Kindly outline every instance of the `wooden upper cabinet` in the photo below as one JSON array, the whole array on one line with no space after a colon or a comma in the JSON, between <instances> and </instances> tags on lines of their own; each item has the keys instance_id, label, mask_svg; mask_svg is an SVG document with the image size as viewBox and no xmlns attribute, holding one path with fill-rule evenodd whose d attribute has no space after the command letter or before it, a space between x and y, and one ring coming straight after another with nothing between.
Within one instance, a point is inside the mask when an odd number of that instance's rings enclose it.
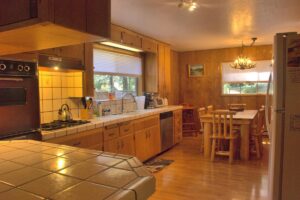
<instances>
[{"instance_id":1,"label":"wooden upper cabinet","mask_svg":"<svg viewBox=\"0 0 300 200\"><path fill-rule=\"evenodd\" d=\"M145 38L146 37L142 38L142 49L147 52L151 52L156 53L157 51L158 46L156 41L152 40L153 39Z\"/></svg>"},{"instance_id":2,"label":"wooden upper cabinet","mask_svg":"<svg viewBox=\"0 0 300 200\"><path fill-rule=\"evenodd\" d=\"M86 5L86 0L75 0L77 1L71 0L55 0L54 7L55 7L54 12L54 23L67 27L81 31L86 31L86 26L87 20L86 16L87 12Z\"/></svg>"},{"instance_id":3,"label":"wooden upper cabinet","mask_svg":"<svg viewBox=\"0 0 300 200\"><path fill-rule=\"evenodd\" d=\"M108 38L110 37L111 29L110 31L111 21L111 0L86 0L86 6L87 10L86 15L87 16L86 21L87 32L95 35L99 35Z\"/></svg>"},{"instance_id":4,"label":"wooden upper cabinet","mask_svg":"<svg viewBox=\"0 0 300 200\"><path fill-rule=\"evenodd\" d=\"M124 44L134 47L138 48L142 48L142 41L141 37L137 34L133 33L126 31L128 32L124 31L126 32L123 32L123 40Z\"/></svg>"},{"instance_id":5,"label":"wooden upper cabinet","mask_svg":"<svg viewBox=\"0 0 300 200\"><path fill-rule=\"evenodd\" d=\"M6 25L23 21L30 19L33 14L36 13L36 8L30 8L30 0L6 0L5 2L1 2L0 11L0 25ZM3 5L4 3L5 5L5 6Z\"/></svg>"},{"instance_id":6,"label":"wooden upper cabinet","mask_svg":"<svg viewBox=\"0 0 300 200\"><path fill-rule=\"evenodd\" d=\"M111 40L112 40L119 43L123 43L123 32L124 30L122 28L112 24L111 27Z\"/></svg>"},{"instance_id":7,"label":"wooden upper cabinet","mask_svg":"<svg viewBox=\"0 0 300 200\"><path fill-rule=\"evenodd\" d=\"M133 47L141 49L142 47L142 39L140 35L138 34L121 27L111 24L111 40L115 41L115 42L119 43Z\"/></svg>"},{"instance_id":8,"label":"wooden upper cabinet","mask_svg":"<svg viewBox=\"0 0 300 200\"><path fill-rule=\"evenodd\" d=\"M111 0L24 0L6 0L1 2L0 13L0 56L34 51L64 46L93 42L97 42L105 40L105 38L110 38Z\"/></svg>"}]
</instances>

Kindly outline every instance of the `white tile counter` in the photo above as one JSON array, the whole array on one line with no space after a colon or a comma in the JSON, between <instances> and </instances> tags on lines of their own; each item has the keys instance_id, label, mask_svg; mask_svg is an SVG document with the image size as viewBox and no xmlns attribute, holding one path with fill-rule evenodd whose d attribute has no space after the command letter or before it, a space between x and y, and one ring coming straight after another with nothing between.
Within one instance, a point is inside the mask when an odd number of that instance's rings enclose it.
<instances>
[{"instance_id":1,"label":"white tile counter","mask_svg":"<svg viewBox=\"0 0 300 200\"><path fill-rule=\"evenodd\" d=\"M152 109L149 109L141 110L133 112L116 115L111 115L88 120L92 123L66 128L53 131L42 131L43 140L48 140L57 137L65 136L66 135L75 134L84 131L93 129L98 128L109 125L123 122L137 119L147 117L153 115L162 113L172 111L178 110L184 108L181 106L168 106L164 107Z\"/></svg>"},{"instance_id":2,"label":"white tile counter","mask_svg":"<svg viewBox=\"0 0 300 200\"><path fill-rule=\"evenodd\" d=\"M150 197L155 190L155 179L151 173L143 167L142 163L134 157L117 154L106 153L101 151L91 150L41 142L30 140L22 140L18 141L0 141L0 199L7 199L22 200L26 199L35 200L42 199L65 200L80 200L84 199L111 200L145 200Z\"/></svg>"}]
</instances>

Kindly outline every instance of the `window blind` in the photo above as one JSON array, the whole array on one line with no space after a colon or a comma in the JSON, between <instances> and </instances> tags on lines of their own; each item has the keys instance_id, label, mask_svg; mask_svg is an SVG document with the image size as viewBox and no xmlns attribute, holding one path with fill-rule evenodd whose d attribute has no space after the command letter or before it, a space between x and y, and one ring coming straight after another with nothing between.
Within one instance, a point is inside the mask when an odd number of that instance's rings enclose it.
<instances>
[{"instance_id":1,"label":"window blind","mask_svg":"<svg viewBox=\"0 0 300 200\"><path fill-rule=\"evenodd\" d=\"M108 73L114 73L132 75L141 75L142 73L142 59L139 57L127 55L119 53L112 52L99 49L94 49L93 51L94 59L93 57L94 65L94 70L95 72Z\"/></svg>"},{"instance_id":2,"label":"window blind","mask_svg":"<svg viewBox=\"0 0 300 200\"><path fill-rule=\"evenodd\" d=\"M230 65L232 63L222 63L222 78L223 82L229 82L227 83L234 82L261 82L268 81L271 69L271 60L265 60L261 61L255 61L256 65L256 67L255 68L242 70L237 69L233 69Z\"/></svg>"}]
</instances>

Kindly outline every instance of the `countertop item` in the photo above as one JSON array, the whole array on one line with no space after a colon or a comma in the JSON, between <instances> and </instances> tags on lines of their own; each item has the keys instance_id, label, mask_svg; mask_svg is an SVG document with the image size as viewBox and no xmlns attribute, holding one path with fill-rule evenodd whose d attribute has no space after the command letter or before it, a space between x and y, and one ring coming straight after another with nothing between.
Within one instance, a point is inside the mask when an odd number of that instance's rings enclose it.
<instances>
[{"instance_id":1,"label":"countertop item","mask_svg":"<svg viewBox=\"0 0 300 200\"><path fill-rule=\"evenodd\" d=\"M61 129L54 131L42 131L43 141L48 140L53 138L60 137L72 134L75 134L84 131L91 130L96 128L100 128L105 126L128 121L146 117L153 115L158 114L165 112L173 111L178 110L184 108L181 106L166 106L164 107L152 109L139 110L134 112L125 113L117 115L114 115L104 116L92 119L89 119L90 123L85 124L72 127L69 127Z\"/></svg>"},{"instance_id":2,"label":"countertop item","mask_svg":"<svg viewBox=\"0 0 300 200\"><path fill-rule=\"evenodd\" d=\"M121 199L124 200L145 200L150 197L155 190L155 178L143 165L139 160L134 157L124 155L107 153L99 151L72 147L29 140L16 140L14 141L0 141L0 199L11 199L18 200L31 199L76 200L82 199L113 200Z\"/></svg>"}]
</instances>

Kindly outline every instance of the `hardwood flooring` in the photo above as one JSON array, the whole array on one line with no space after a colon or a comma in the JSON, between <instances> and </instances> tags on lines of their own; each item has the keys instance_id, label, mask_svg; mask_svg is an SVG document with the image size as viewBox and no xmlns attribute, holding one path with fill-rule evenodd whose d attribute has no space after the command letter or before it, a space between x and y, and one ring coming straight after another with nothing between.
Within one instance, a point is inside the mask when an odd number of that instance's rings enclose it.
<instances>
[{"instance_id":1,"label":"hardwood flooring","mask_svg":"<svg viewBox=\"0 0 300 200\"><path fill-rule=\"evenodd\" d=\"M165 153L159 156L160 158L171 159L175 161L169 166L155 174L157 181L156 191L149 200L236 200L267 200L268 178L268 146L264 145L265 152L263 158L260 160L253 160L245 162L239 161L235 161L231 166L228 162L228 160L216 160L213 164L210 160L205 159L199 148L200 144L199 138L186 138L177 146Z\"/></svg>"}]
</instances>

